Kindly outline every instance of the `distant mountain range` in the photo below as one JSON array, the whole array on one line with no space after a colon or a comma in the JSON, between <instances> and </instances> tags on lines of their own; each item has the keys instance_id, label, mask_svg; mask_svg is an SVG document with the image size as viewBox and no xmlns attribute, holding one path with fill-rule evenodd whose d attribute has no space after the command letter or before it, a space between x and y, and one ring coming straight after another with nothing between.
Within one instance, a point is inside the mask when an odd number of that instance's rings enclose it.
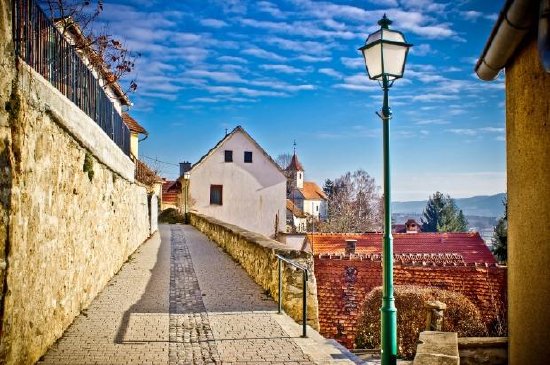
<instances>
[{"instance_id":1,"label":"distant mountain range","mask_svg":"<svg viewBox=\"0 0 550 365\"><path fill-rule=\"evenodd\" d=\"M467 216L494 217L500 217L504 212L504 207L502 203L506 195L504 192L496 195L484 196L476 196L468 198L463 198L455 199L456 204L463 212ZM427 200L419 201L395 202L392 203L392 209L393 213L402 214L412 214L416 215L422 213L426 206Z\"/></svg>"}]
</instances>

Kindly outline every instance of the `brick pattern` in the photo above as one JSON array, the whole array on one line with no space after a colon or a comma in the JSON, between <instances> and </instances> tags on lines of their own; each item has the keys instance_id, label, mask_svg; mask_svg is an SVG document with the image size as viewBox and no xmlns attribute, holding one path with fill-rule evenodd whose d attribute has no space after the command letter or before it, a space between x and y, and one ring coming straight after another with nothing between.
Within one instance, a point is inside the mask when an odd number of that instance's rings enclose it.
<instances>
[{"instance_id":1,"label":"brick pattern","mask_svg":"<svg viewBox=\"0 0 550 365\"><path fill-rule=\"evenodd\" d=\"M323 336L335 339L348 348L353 348L355 339L356 325L364 298L375 287L382 285L382 264L378 257L370 256L366 258L360 255L345 256L341 255L316 255L315 260L315 271L319 302L319 313L320 331ZM415 285L435 287L461 293L471 300L480 310L486 324L492 323L498 313L505 315L504 310L500 305L506 303L506 268L494 265L476 264L440 264L420 262L404 264L396 261L394 265L394 285Z\"/></svg>"},{"instance_id":2,"label":"brick pattern","mask_svg":"<svg viewBox=\"0 0 550 365\"><path fill-rule=\"evenodd\" d=\"M481 263L496 264L494 257L477 232L422 233L393 233L394 254L461 254L466 263ZM365 233L361 234L351 233L319 233L306 236L314 254L345 254L346 239L356 239L356 254L382 254L383 233Z\"/></svg>"},{"instance_id":3,"label":"brick pattern","mask_svg":"<svg viewBox=\"0 0 550 365\"><path fill-rule=\"evenodd\" d=\"M171 234L170 294L169 337L170 341L169 352L169 365L192 364L219 364L220 361L205 306L202 299L202 295L185 238L181 229L171 227Z\"/></svg>"}]
</instances>

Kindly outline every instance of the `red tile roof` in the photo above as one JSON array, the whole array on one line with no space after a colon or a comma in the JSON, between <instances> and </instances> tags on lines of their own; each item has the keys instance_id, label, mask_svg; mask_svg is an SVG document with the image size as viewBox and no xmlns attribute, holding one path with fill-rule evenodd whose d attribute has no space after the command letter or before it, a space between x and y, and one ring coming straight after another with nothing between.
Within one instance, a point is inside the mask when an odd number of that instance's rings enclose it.
<instances>
[{"instance_id":1,"label":"red tile roof","mask_svg":"<svg viewBox=\"0 0 550 365\"><path fill-rule=\"evenodd\" d=\"M496 260L477 232L457 233L399 233L393 234L394 241L394 254L398 255L405 254L457 254L462 256L465 263L482 263L495 264ZM383 233L348 234L334 233L318 234L308 235L307 239L310 243L314 254L344 254L346 245L345 239L357 239L356 250L356 254L380 254L383 237Z\"/></svg>"},{"instance_id":2,"label":"red tile roof","mask_svg":"<svg viewBox=\"0 0 550 365\"><path fill-rule=\"evenodd\" d=\"M304 171L303 167L299 161L297 156L298 155L294 154L289 165L285 170L290 171Z\"/></svg>"},{"instance_id":3,"label":"red tile roof","mask_svg":"<svg viewBox=\"0 0 550 365\"><path fill-rule=\"evenodd\" d=\"M296 206L290 199L288 199L286 200L286 204L287 210L289 210L295 216L299 218L305 218L306 216L302 210L297 207Z\"/></svg>"},{"instance_id":4,"label":"red tile roof","mask_svg":"<svg viewBox=\"0 0 550 365\"><path fill-rule=\"evenodd\" d=\"M138 122L127 113L122 113L122 117L123 121L124 122L131 132L139 133L147 135L148 133Z\"/></svg>"},{"instance_id":5,"label":"red tile roof","mask_svg":"<svg viewBox=\"0 0 550 365\"><path fill-rule=\"evenodd\" d=\"M299 189L305 200L327 200L327 197L324 192L316 183L312 182L304 182L303 184L303 188Z\"/></svg>"}]
</instances>

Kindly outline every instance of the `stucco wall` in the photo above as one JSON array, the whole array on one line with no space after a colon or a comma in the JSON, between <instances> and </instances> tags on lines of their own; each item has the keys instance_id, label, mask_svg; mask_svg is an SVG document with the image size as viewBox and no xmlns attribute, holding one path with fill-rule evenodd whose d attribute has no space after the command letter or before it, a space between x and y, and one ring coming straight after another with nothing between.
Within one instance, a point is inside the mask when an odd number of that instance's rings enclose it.
<instances>
[{"instance_id":1,"label":"stucco wall","mask_svg":"<svg viewBox=\"0 0 550 365\"><path fill-rule=\"evenodd\" d=\"M506 68L506 119L508 214L508 257L509 275L508 279L509 301L509 338L510 364L536 364L550 359L550 347L547 342L550 337L550 282L548 273L550 260L550 74L545 74L539 61L535 38L531 38L516 56L510 66Z\"/></svg>"},{"instance_id":2,"label":"stucco wall","mask_svg":"<svg viewBox=\"0 0 550 365\"><path fill-rule=\"evenodd\" d=\"M278 300L278 261L275 255L279 254L308 267L309 274L307 298L308 304L308 312L307 317L309 325L318 330L319 329L318 314L317 289L316 281L313 269L313 258L311 254L290 248L278 242L261 235L201 214L190 213L190 223L221 247L241 265L254 281L270 293L274 300ZM294 269L285 264L283 274L283 310L296 321L302 322L302 272Z\"/></svg>"},{"instance_id":3,"label":"stucco wall","mask_svg":"<svg viewBox=\"0 0 550 365\"><path fill-rule=\"evenodd\" d=\"M270 237L275 234L275 218L278 214L278 230L284 233L286 216L286 178L260 150L242 132L237 132L229 138L210 156L192 169L190 173L189 200L192 204L192 209L200 213ZM210 187L212 185L223 185L223 205L210 205ZM253 151L253 163L243 163L244 151ZM233 150L233 162L229 163L224 162L224 150Z\"/></svg>"},{"instance_id":4,"label":"stucco wall","mask_svg":"<svg viewBox=\"0 0 550 365\"><path fill-rule=\"evenodd\" d=\"M42 78L23 64L16 70L9 27L11 19L9 0L0 0L0 163L0 194L2 203L0 207L0 266L3 277L1 314L0 363L13 364L33 364L63 332L83 308L87 307L129 256L149 235L150 230L146 188L133 184L134 165L96 124ZM83 169L85 165L93 172L93 176Z\"/></svg>"}]
</instances>

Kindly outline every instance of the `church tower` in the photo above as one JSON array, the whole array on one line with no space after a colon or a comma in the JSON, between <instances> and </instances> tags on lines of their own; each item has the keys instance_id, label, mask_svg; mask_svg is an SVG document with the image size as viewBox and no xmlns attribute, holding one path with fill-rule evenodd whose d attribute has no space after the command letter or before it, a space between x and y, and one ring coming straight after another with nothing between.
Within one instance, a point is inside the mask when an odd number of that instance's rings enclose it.
<instances>
[{"instance_id":1,"label":"church tower","mask_svg":"<svg viewBox=\"0 0 550 365\"><path fill-rule=\"evenodd\" d=\"M290 190L295 188L302 189L304 180L304 170L299 160L294 149L294 153L290 163L286 170L288 174L290 186Z\"/></svg>"}]
</instances>

